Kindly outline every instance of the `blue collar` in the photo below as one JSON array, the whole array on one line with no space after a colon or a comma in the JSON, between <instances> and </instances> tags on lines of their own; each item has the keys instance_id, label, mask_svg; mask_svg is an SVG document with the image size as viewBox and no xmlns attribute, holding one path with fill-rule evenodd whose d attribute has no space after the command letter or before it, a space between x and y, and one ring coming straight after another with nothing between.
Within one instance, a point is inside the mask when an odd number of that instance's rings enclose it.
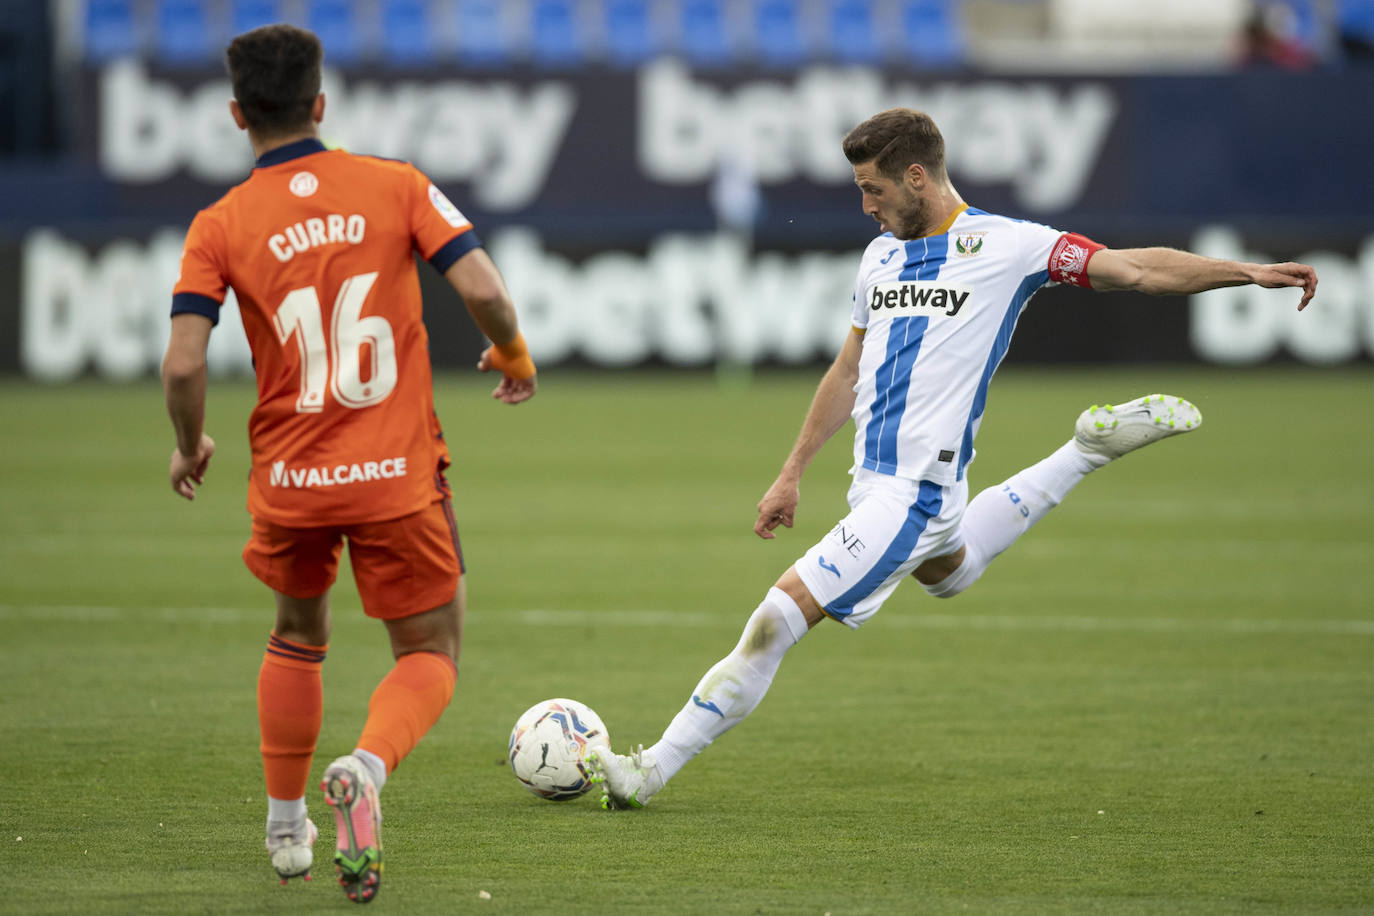
<instances>
[{"instance_id":1,"label":"blue collar","mask_svg":"<svg viewBox=\"0 0 1374 916\"><path fill-rule=\"evenodd\" d=\"M327 147L317 138L306 138L269 150L256 159L256 167L265 167L280 164L304 156L323 151L327 151Z\"/></svg>"}]
</instances>

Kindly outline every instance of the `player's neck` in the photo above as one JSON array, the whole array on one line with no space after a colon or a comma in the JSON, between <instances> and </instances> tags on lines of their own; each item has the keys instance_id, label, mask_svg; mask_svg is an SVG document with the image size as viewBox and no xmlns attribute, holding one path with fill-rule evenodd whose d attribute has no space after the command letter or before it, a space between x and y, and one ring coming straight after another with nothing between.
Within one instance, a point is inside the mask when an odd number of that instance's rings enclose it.
<instances>
[{"instance_id":1,"label":"player's neck","mask_svg":"<svg viewBox=\"0 0 1374 916\"><path fill-rule=\"evenodd\" d=\"M956 196L948 207L943 210L943 214L937 223L931 226L925 235L940 235L948 232L958 215L967 209L967 204Z\"/></svg>"},{"instance_id":2,"label":"player's neck","mask_svg":"<svg viewBox=\"0 0 1374 916\"><path fill-rule=\"evenodd\" d=\"M254 152L255 159L260 159L264 154L304 139L318 139L319 135L318 127L312 123L310 128L286 134L276 135L268 137L260 137L250 132L249 138Z\"/></svg>"},{"instance_id":3,"label":"player's neck","mask_svg":"<svg viewBox=\"0 0 1374 916\"><path fill-rule=\"evenodd\" d=\"M925 234L930 235L946 231L959 213L968 206L952 185L947 185L942 188L934 201L930 211L934 218Z\"/></svg>"}]
</instances>

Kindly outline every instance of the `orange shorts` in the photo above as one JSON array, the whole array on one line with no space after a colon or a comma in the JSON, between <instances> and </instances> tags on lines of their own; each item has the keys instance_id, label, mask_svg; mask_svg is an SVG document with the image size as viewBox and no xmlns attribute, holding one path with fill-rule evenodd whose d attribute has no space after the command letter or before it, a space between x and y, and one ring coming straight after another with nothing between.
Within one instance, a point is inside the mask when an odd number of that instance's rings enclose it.
<instances>
[{"instance_id":1,"label":"orange shorts","mask_svg":"<svg viewBox=\"0 0 1374 916\"><path fill-rule=\"evenodd\" d=\"M270 588L296 598L311 598L325 593L335 581L343 542L347 538L350 561L366 615L381 619L396 619L432 610L454 599L459 578L465 571L451 500L446 495L419 512L393 520L336 527L289 528L254 517L251 536L242 554L250 571Z\"/></svg>"}]
</instances>

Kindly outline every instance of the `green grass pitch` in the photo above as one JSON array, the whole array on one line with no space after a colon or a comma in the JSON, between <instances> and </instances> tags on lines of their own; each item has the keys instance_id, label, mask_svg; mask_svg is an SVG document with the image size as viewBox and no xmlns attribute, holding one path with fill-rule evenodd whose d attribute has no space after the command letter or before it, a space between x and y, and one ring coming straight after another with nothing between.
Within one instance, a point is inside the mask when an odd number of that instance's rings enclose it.
<instances>
[{"instance_id":1,"label":"green grass pitch","mask_svg":"<svg viewBox=\"0 0 1374 916\"><path fill-rule=\"evenodd\" d=\"M541 913L880 914L979 912L1221 913L1374 911L1374 419L1370 371L1129 369L1005 372L995 381L971 477L975 493L1061 445L1081 408L1161 389L1194 399L1206 417L1201 431L1131 456L1090 478L962 597L940 603L909 583L857 634L826 623L792 651L759 711L690 765L644 812L605 814L590 797L555 805L524 793L504 762L508 730L536 699L572 695L600 712L618 749L655 740L704 670L728 650L769 584L843 513L850 431L842 432L808 472L797 528L768 543L753 537L754 508L792 442L819 373L759 373L751 383L705 375L545 373L538 399L515 409L489 401L487 380L447 375L437 381L438 408L455 455L455 503L469 567L470 609L455 703L386 787L386 877L374 910L401 913ZM208 483L193 505L172 495L164 471L173 440L155 384L39 386L0 383L0 507L0 732L2 912L345 912L331 869L332 818L312 789L311 812L322 828L314 883L278 887L261 844L265 806L257 749L254 682L271 621L269 594L241 566L249 384L212 384L209 430L219 444ZM354 744L371 689L391 664L380 625L363 618L347 577L335 592L335 629L325 674L326 715L314 772Z\"/></svg>"}]
</instances>

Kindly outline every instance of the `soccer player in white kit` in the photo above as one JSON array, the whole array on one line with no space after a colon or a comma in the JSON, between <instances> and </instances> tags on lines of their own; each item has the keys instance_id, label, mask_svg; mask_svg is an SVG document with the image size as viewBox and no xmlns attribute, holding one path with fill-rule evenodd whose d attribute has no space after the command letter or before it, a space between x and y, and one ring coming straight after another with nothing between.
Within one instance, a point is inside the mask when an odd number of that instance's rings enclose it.
<instances>
[{"instance_id":1,"label":"soccer player in white kit","mask_svg":"<svg viewBox=\"0 0 1374 916\"><path fill-rule=\"evenodd\" d=\"M852 417L856 427L849 514L784 573L751 616L735 649L707 672L656 744L622 756L600 747L587 754L594 779L602 784L604 808L640 808L692 758L749 714L763 698L787 650L826 616L855 628L871 617L904 578L911 574L935 597L952 598L975 582L990 562L1050 511L1088 474L1138 447L1197 428L1202 418L1194 406L1175 396L1151 395L1114 407L1092 407L1079 416L1073 437L1051 455L969 500L966 474L993 374L1006 353L1019 316L1039 287L1065 282L1097 290L1130 289L1155 294L1189 294L1224 286L1302 287L1300 310L1312 299L1318 281L1312 267L1294 263L1263 265L1213 259L1167 248L1112 250L1079 235L972 209L960 198L946 175L943 138L929 115L902 108L881 112L853 129L842 143L867 212L882 229L862 257L855 284L851 332L820 384L784 468L759 504L755 533L770 540L777 525L792 527L802 473L821 446Z\"/></svg>"}]
</instances>

